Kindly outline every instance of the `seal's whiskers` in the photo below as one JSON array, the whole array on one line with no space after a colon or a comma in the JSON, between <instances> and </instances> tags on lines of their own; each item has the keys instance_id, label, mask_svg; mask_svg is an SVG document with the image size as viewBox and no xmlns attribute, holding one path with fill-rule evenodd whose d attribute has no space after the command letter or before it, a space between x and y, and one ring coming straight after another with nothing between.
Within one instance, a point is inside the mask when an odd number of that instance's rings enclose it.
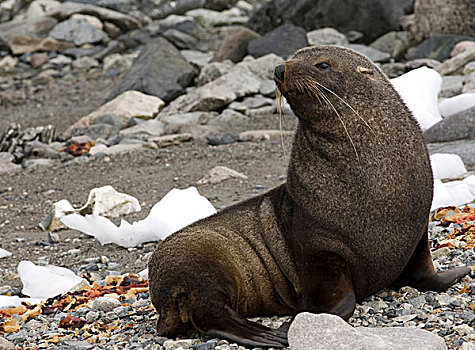
<instances>
[{"instance_id":1,"label":"seal's whiskers","mask_svg":"<svg viewBox=\"0 0 475 350\"><path fill-rule=\"evenodd\" d=\"M281 133L280 134L281 143L284 157L284 159L287 163L287 156L284 141L283 135L282 110L282 100L283 96L279 88L276 85L276 91L277 107L279 114L279 125Z\"/></svg>"}]
</instances>

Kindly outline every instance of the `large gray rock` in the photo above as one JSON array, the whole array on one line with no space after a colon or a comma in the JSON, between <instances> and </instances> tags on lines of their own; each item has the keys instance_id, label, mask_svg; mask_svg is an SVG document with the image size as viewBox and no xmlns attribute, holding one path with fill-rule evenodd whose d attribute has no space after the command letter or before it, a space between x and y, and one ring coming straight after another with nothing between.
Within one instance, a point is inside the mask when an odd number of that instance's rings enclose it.
<instances>
[{"instance_id":1,"label":"large gray rock","mask_svg":"<svg viewBox=\"0 0 475 350\"><path fill-rule=\"evenodd\" d=\"M49 32L58 22L56 19L48 16L43 16L36 18L32 19L20 20L15 20L3 23L0 23L0 49L8 50L8 42L15 36L21 34L36 38L42 38L46 36Z\"/></svg>"},{"instance_id":2,"label":"large gray rock","mask_svg":"<svg viewBox=\"0 0 475 350\"><path fill-rule=\"evenodd\" d=\"M377 49L381 51L389 53L393 58L398 59L406 52L409 47L409 39L408 32L403 32L392 31L385 34L370 44L370 47Z\"/></svg>"},{"instance_id":3,"label":"large gray rock","mask_svg":"<svg viewBox=\"0 0 475 350\"><path fill-rule=\"evenodd\" d=\"M93 5L71 2L65 2L58 7L48 12L49 16L62 20L66 20L76 13L91 15L97 17L103 21L112 23L125 32L141 27L147 22L143 19L121 13L120 12Z\"/></svg>"},{"instance_id":4,"label":"large gray rock","mask_svg":"<svg viewBox=\"0 0 475 350\"><path fill-rule=\"evenodd\" d=\"M394 350L443 350L447 349L443 338L430 332L410 327L402 327L394 328L390 327L380 328L353 327L337 316L328 314L313 314L305 312L297 315L291 325L288 334L288 338L291 350L331 350L335 349L344 350L385 350L389 349Z\"/></svg>"},{"instance_id":5,"label":"large gray rock","mask_svg":"<svg viewBox=\"0 0 475 350\"><path fill-rule=\"evenodd\" d=\"M443 61L449 58L452 50L456 44L462 41L466 41L475 40L475 39L467 36L458 35L450 34L446 34L442 35L436 35L425 40L420 44L416 47L415 51L411 55L411 59L427 58L434 59L439 61Z\"/></svg>"},{"instance_id":6,"label":"large gray rock","mask_svg":"<svg viewBox=\"0 0 475 350\"><path fill-rule=\"evenodd\" d=\"M375 48L364 45L358 44L349 44L345 45L342 46L344 46L352 49L365 55L374 62L385 62L389 60L391 56L389 53L381 51Z\"/></svg>"},{"instance_id":7,"label":"large gray rock","mask_svg":"<svg viewBox=\"0 0 475 350\"><path fill-rule=\"evenodd\" d=\"M119 84L109 95L107 100L111 100L116 96L127 90L136 90L150 95L154 95L159 97L166 102L169 102L178 96L183 93L184 89L190 84L197 73L195 69L170 42L160 37L147 44L140 54L134 61L132 66L124 76Z\"/></svg>"},{"instance_id":8,"label":"large gray rock","mask_svg":"<svg viewBox=\"0 0 475 350\"><path fill-rule=\"evenodd\" d=\"M78 46L85 44L90 44L100 42L106 40L108 37L107 33L95 27L90 24L84 19L76 19L72 18L58 24L51 30L50 35L53 38L59 40L63 40L71 42Z\"/></svg>"},{"instance_id":9,"label":"large gray rock","mask_svg":"<svg viewBox=\"0 0 475 350\"><path fill-rule=\"evenodd\" d=\"M428 129L424 131L424 138L427 143L444 142L465 139L475 138L475 107L456 113L445 118Z\"/></svg>"},{"instance_id":10,"label":"large gray rock","mask_svg":"<svg viewBox=\"0 0 475 350\"><path fill-rule=\"evenodd\" d=\"M256 94L261 91L265 81L272 77L275 66L282 61L282 58L274 54L270 54L257 59L251 57L247 57L230 72L204 85L199 87L190 93L179 97L170 103L163 111L159 113L158 118L168 115L185 113L196 111L213 111L221 109L233 101L244 96Z\"/></svg>"},{"instance_id":11,"label":"large gray rock","mask_svg":"<svg viewBox=\"0 0 475 350\"><path fill-rule=\"evenodd\" d=\"M369 43L388 31L398 30L401 16L410 12L414 0L397 0L393 1L381 0L335 0L331 1L301 0L290 1L286 0L272 0L256 11L248 21L247 26L259 33L263 34L285 23L290 23L303 27L308 31L325 27L333 27L344 33L354 30L364 33L364 42Z\"/></svg>"},{"instance_id":12,"label":"large gray rock","mask_svg":"<svg viewBox=\"0 0 475 350\"><path fill-rule=\"evenodd\" d=\"M426 38L432 37L437 34L453 34L475 36L475 27L473 17L475 10L475 2L472 0L416 0L414 6L414 14L409 17L406 25L411 32L415 42L419 42Z\"/></svg>"},{"instance_id":13,"label":"large gray rock","mask_svg":"<svg viewBox=\"0 0 475 350\"><path fill-rule=\"evenodd\" d=\"M467 170L471 170L475 169L475 140L468 140L464 140L454 141L449 142L437 143L430 143L426 145L430 154L441 153L451 153L459 155L462 159Z\"/></svg>"},{"instance_id":14,"label":"large gray rock","mask_svg":"<svg viewBox=\"0 0 475 350\"><path fill-rule=\"evenodd\" d=\"M283 57L289 57L298 49L308 46L308 40L307 42L306 32L303 28L288 24L284 24L262 36L258 38L251 40L248 45L248 53L255 57L260 57L270 53L274 53Z\"/></svg>"},{"instance_id":15,"label":"large gray rock","mask_svg":"<svg viewBox=\"0 0 475 350\"><path fill-rule=\"evenodd\" d=\"M245 27L234 27L228 32L221 45L215 59L217 61L223 61L228 59L234 62L239 62L246 56L248 44L250 41L259 37L259 34Z\"/></svg>"}]
</instances>

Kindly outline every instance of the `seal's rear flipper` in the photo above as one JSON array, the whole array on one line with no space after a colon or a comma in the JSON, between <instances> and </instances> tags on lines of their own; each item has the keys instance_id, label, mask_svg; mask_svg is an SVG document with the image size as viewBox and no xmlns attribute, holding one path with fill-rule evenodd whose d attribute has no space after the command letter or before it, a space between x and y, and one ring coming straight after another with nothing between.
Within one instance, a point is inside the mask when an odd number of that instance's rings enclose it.
<instances>
[{"instance_id":1,"label":"seal's rear flipper","mask_svg":"<svg viewBox=\"0 0 475 350\"><path fill-rule=\"evenodd\" d=\"M213 336L222 337L236 342L243 345L251 347L275 347L280 348L288 346L286 327L279 329L272 329L248 320L237 313L226 304L219 310L201 310L193 315L200 315L197 317L192 317L191 321L196 329Z\"/></svg>"},{"instance_id":2,"label":"seal's rear flipper","mask_svg":"<svg viewBox=\"0 0 475 350\"><path fill-rule=\"evenodd\" d=\"M444 271L438 272L434 269L428 241L428 235L424 234L410 260L400 275L393 284L396 286L408 285L422 291L427 291L429 290L439 292L444 291L466 275L470 273L471 269L470 267L459 267Z\"/></svg>"}]
</instances>

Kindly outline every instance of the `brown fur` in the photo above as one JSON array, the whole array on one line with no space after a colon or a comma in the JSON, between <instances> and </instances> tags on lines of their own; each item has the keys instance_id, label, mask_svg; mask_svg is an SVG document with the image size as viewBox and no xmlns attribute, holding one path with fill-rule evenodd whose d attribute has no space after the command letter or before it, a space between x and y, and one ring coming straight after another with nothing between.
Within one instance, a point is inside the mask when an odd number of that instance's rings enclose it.
<instances>
[{"instance_id":1,"label":"brown fur","mask_svg":"<svg viewBox=\"0 0 475 350\"><path fill-rule=\"evenodd\" d=\"M159 335L172 336L192 327L202 332L227 338L252 346L286 346L285 330L272 331L249 321L244 317L272 315L292 315L301 311L334 313L346 318L351 317L355 302L396 281L427 289L444 289L469 271L465 270L441 276L434 272L428 248L426 230L432 196L432 174L428 156L419 126L384 74L365 57L351 50L337 47L320 46L300 50L286 63L283 82L276 78L277 85L288 101L299 120L292 151L286 183L263 195L238 204L175 233L158 246L150 261L149 268L151 299L160 316L157 326ZM313 65L324 61L330 63L330 69L320 70ZM316 91L315 82L324 86Z\"/></svg>"}]
</instances>

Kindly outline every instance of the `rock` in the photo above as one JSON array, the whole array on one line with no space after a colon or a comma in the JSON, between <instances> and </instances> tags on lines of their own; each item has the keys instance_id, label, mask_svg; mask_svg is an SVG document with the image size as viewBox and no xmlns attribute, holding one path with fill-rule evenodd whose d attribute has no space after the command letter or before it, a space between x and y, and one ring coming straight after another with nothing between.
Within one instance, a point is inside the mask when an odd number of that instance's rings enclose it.
<instances>
[{"instance_id":1,"label":"rock","mask_svg":"<svg viewBox=\"0 0 475 350\"><path fill-rule=\"evenodd\" d=\"M47 52L52 51L60 51L65 50L73 46L70 42L61 41L51 38L43 38L45 39L31 37L23 34L19 34L12 37L8 44L13 54L18 55L31 52L43 51Z\"/></svg>"},{"instance_id":2,"label":"rock","mask_svg":"<svg viewBox=\"0 0 475 350\"><path fill-rule=\"evenodd\" d=\"M229 60L221 62L213 62L206 65L202 67L200 73L195 79L195 83L198 87L206 84L228 73L233 69L235 65Z\"/></svg>"},{"instance_id":3,"label":"rock","mask_svg":"<svg viewBox=\"0 0 475 350\"><path fill-rule=\"evenodd\" d=\"M0 158L0 175L3 174L10 174L18 172L22 170L22 169L21 165L16 164L11 161L6 159Z\"/></svg>"},{"instance_id":4,"label":"rock","mask_svg":"<svg viewBox=\"0 0 475 350\"><path fill-rule=\"evenodd\" d=\"M57 164L57 162L56 161L51 159L38 158L36 159L32 159L24 160L22 163L23 168L30 170L37 170L38 168L47 167L51 167Z\"/></svg>"},{"instance_id":5,"label":"rock","mask_svg":"<svg viewBox=\"0 0 475 350\"><path fill-rule=\"evenodd\" d=\"M97 46L97 48L100 49L93 54L93 58L97 59L101 61L108 55L117 53L121 53L125 50L125 46L120 42L115 40L111 40L113 41L109 41L108 45L104 48L102 48L102 46ZM134 52L132 53L124 56L134 58L138 56L138 52Z\"/></svg>"},{"instance_id":6,"label":"rock","mask_svg":"<svg viewBox=\"0 0 475 350\"><path fill-rule=\"evenodd\" d=\"M9 341L2 337L0 337L0 349L5 350L15 350L16 348L15 344Z\"/></svg>"},{"instance_id":7,"label":"rock","mask_svg":"<svg viewBox=\"0 0 475 350\"><path fill-rule=\"evenodd\" d=\"M279 138L282 136L289 135L293 135L294 131L280 130L248 130L250 131L246 131L239 134L239 138L241 141L248 142L252 142L272 139Z\"/></svg>"},{"instance_id":8,"label":"rock","mask_svg":"<svg viewBox=\"0 0 475 350\"><path fill-rule=\"evenodd\" d=\"M90 24L84 19L73 19L71 18L56 25L51 31L49 35L55 39L67 41L72 42L78 46L91 43L91 44L100 42L105 41L108 37L107 33L95 27Z\"/></svg>"},{"instance_id":9,"label":"rock","mask_svg":"<svg viewBox=\"0 0 475 350\"><path fill-rule=\"evenodd\" d=\"M305 29L289 24L284 24L260 37L255 39L254 39L249 42L247 50L249 54L255 57L260 57L270 53L274 53L283 57L289 57L297 50L308 45Z\"/></svg>"},{"instance_id":10,"label":"rock","mask_svg":"<svg viewBox=\"0 0 475 350\"><path fill-rule=\"evenodd\" d=\"M46 69L38 74L37 76L32 79L32 84L35 85L46 85L53 82L54 81L54 77L59 75L61 73L60 72L54 69Z\"/></svg>"},{"instance_id":11,"label":"rock","mask_svg":"<svg viewBox=\"0 0 475 350\"><path fill-rule=\"evenodd\" d=\"M9 49L7 44L14 36L22 34L31 37L38 38L42 38L46 36L49 32L58 22L57 20L51 17L47 16L43 16L34 19L22 20L18 20L2 23L0 23L0 49Z\"/></svg>"},{"instance_id":12,"label":"rock","mask_svg":"<svg viewBox=\"0 0 475 350\"><path fill-rule=\"evenodd\" d=\"M475 41L471 40L463 41L457 43L453 48L450 54L450 57L453 57L463 52L471 50L475 48Z\"/></svg>"},{"instance_id":13,"label":"rock","mask_svg":"<svg viewBox=\"0 0 475 350\"><path fill-rule=\"evenodd\" d=\"M105 312L109 312L113 310L117 307L121 306L121 302L118 300L114 298L110 297L97 297L93 302L92 307L98 310Z\"/></svg>"},{"instance_id":14,"label":"rock","mask_svg":"<svg viewBox=\"0 0 475 350\"><path fill-rule=\"evenodd\" d=\"M220 134L213 134L206 137L206 140L209 145L215 146L229 144L239 141L239 136L232 133L222 133Z\"/></svg>"},{"instance_id":15,"label":"rock","mask_svg":"<svg viewBox=\"0 0 475 350\"><path fill-rule=\"evenodd\" d=\"M462 159L467 169L475 168L475 140L459 140L455 141L440 143L432 143L426 144L430 154L441 153L451 153L459 155Z\"/></svg>"},{"instance_id":16,"label":"rock","mask_svg":"<svg viewBox=\"0 0 475 350\"><path fill-rule=\"evenodd\" d=\"M475 60L475 48L473 48L445 61L439 66L435 69L442 75L448 75L461 73L464 66L469 62Z\"/></svg>"},{"instance_id":17,"label":"rock","mask_svg":"<svg viewBox=\"0 0 475 350\"><path fill-rule=\"evenodd\" d=\"M208 124L209 120L213 119L217 116L217 112L191 112L187 113L179 114L174 114L161 117L159 115L158 119L168 124Z\"/></svg>"},{"instance_id":18,"label":"rock","mask_svg":"<svg viewBox=\"0 0 475 350\"><path fill-rule=\"evenodd\" d=\"M197 111L213 111L221 108L238 98L251 94L257 93L261 86L261 81L247 68L241 67L217 79L198 88L189 94L181 96L171 102L169 106L162 111L163 115L176 114Z\"/></svg>"},{"instance_id":19,"label":"rock","mask_svg":"<svg viewBox=\"0 0 475 350\"><path fill-rule=\"evenodd\" d=\"M162 37L163 37L174 44L177 48L182 49L191 49L195 47L197 43L198 40L192 36L188 34L178 30L174 29L169 29L162 33Z\"/></svg>"},{"instance_id":20,"label":"rock","mask_svg":"<svg viewBox=\"0 0 475 350\"><path fill-rule=\"evenodd\" d=\"M120 117L113 113L106 113L108 114L104 114L97 117L94 122L96 123L107 124L112 126L117 130L121 130L124 126L123 120Z\"/></svg>"},{"instance_id":21,"label":"rock","mask_svg":"<svg viewBox=\"0 0 475 350\"><path fill-rule=\"evenodd\" d=\"M109 72L113 70L117 71L119 73L126 71L132 66L134 58L129 55L122 55L118 53L114 53L105 57L103 63L103 72L105 73Z\"/></svg>"},{"instance_id":22,"label":"rock","mask_svg":"<svg viewBox=\"0 0 475 350\"><path fill-rule=\"evenodd\" d=\"M39 226L45 231L55 231L62 228L66 228L66 226L61 222L60 218L68 214L72 214L76 212L76 211L69 201L63 199L52 204L49 214L40 222Z\"/></svg>"},{"instance_id":23,"label":"rock","mask_svg":"<svg viewBox=\"0 0 475 350\"><path fill-rule=\"evenodd\" d=\"M443 61L451 57L451 52L456 44L459 42L471 39L470 37L458 35L450 34L446 34L442 35L436 35L424 40L423 42L416 47L414 52L410 56L411 59L427 58L434 59L439 61Z\"/></svg>"},{"instance_id":24,"label":"rock","mask_svg":"<svg viewBox=\"0 0 475 350\"><path fill-rule=\"evenodd\" d=\"M108 147L105 145L101 144L95 146L90 149L89 153L92 155L102 154L107 155L114 155L132 152L142 148L142 144L119 144Z\"/></svg>"},{"instance_id":25,"label":"rock","mask_svg":"<svg viewBox=\"0 0 475 350\"><path fill-rule=\"evenodd\" d=\"M247 21L247 17L233 16L228 15L224 12L220 12L212 10L200 8L201 9L194 9L187 12L186 11L186 15L194 18L198 23L204 27L213 27L230 25L235 24L243 24Z\"/></svg>"},{"instance_id":26,"label":"rock","mask_svg":"<svg viewBox=\"0 0 475 350\"><path fill-rule=\"evenodd\" d=\"M202 178L197 182L198 185L211 184L216 184L226 180L232 178L248 179L248 177L243 174L224 166L217 166L212 169Z\"/></svg>"},{"instance_id":27,"label":"rock","mask_svg":"<svg viewBox=\"0 0 475 350\"><path fill-rule=\"evenodd\" d=\"M464 83L464 76L460 75L451 75L449 76L445 76L443 77L441 90L439 94L439 98L443 98L444 97L446 98L455 96L461 94L463 85Z\"/></svg>"},{"instance_id":28,"label":"rock","mask_svg":"<svg viewBox=\"0 0 475 350\"><path fill-rule=\"evenodd\" d=\"M163 343L163 346L164 350L174 350L185 349L189 349L191 346L193 342L191 339L182 339L177 341L169 339Z\"/></svg>"},{"instance_id":29,"label":"rock","mask_svg":"<svg viewBox=\"0 0 475 350\"><path fill-rule=\"evenodd\" d=\"M409 18L406 25L409 29L415 42L421 42L423 39L431 37L437 34L451 34L475 36L475 28L473 25L473 13L475 13L475 5L473 1L461 0L416 0L414 3L414 15Z\"/></svg>"},{"instance_id":30,"label":"rock","mask_svg":"<svg viewBox=\"0 0 475 350\"><path fill-rule=\"evenodd\" d=\"M106 103L93 112L82 118L67 129L63 134L63 138L67 138L70 136L73 129L79 127L86 127L94 123L97 118L105 114L114 114L122 120L123 125L128 125L131 118L151 119L151 118L155 117L164 104L162 100L157 97L144 94L138 91L132 91L134 90L124 92L113 100Z\"/></svg>"},{"instance_id":31,"label":"rock","mask_svg":"<svg viewBox=\"0 0 475 350\"><path fill-rule=\"evenodd\" d=\"M47 53L34 53L31 58L31 62L30 63L32 67L36 69L48 62L49 58ZM1 67L1 63L0 65Z\"/></svg>"},{"instance_id":32,"label":"rock","mask_svg":"<svg viewBox=\"0 0 475 350\"><path fill-rule=\"evenodd\" d=\"M337 316L328 314L313 314L305 312L297 315L291 325L288 334L290 349L295 350L306 350L310 349L321 350L339 349L384 350L388 349L397 350L416 350L420 349L431 350L443 350L447 349L443 338L427 331L410 327L385 327L381 328L353 327Z\"/></svg>"},{"instance_id":33,"label":"rock","mask_svg":"<svg viewBox=\"0 0 475 350\"><path fill-rule=\"evenodd\" d=\"M465 75L469 75L475 72L475 61L473 61L468 63L464 66L463 73Z\"/></svg>"},{"instance_id":34,"label":"rock","mask_svg":"<svg viewBox=\"0 0 475 350\"><path fill-rule=\"evenodd\" d=\"M336 0L329 2L324 1L304 0L291 1L283 0L272 0L257 10L251 17L246 25L258 33L263 34L284 23L290 23L303 27L307 31L320 28L331 27L345 33L354 30L364 33L364 40L367 44L380 36L392 30L398 30L400 23L400 18L405 12L409 12L414 0L387 1L383 0Z\"/></svg>"},{"instance_id":35,"label":"rock","mask_svg":"<svg viewBox=\"0 0 475 350\"><path fill-rule=\"evenodd\" d=\"M84 56L75 60L72 64L73 68L75 68L81 70L88 70L92 68L97 67L100 65L98 61L97 60L93 58L88 56Z\"/></svg>"},{"instance_id":36,"label":"rock","mask_svg":"<svg viewBox=\"0 0 475 350\"><path fill-rule=\"evenodd\" d=\"M231 109L225 109L221 114L210 121L210 124L226 126L231 127L243 125L245 125L249 122L249 118L241 113Z\"/></svg>"},{"instance_id":37,"label":"rock","mask_svg":"<svg viewBox=\"0 0 475 350\"><path fill-rule=\"evenodd\" d=\"M363 54L373 61L374 62L384 62L388 61L391 57L389 53L381 51L375 48L364 45L358 44L349 44L345 45L342 45L345 47L350 48L358 52Z\"/></svg>"},{"instance_id":38,"label":"rock","mask_svg":"<svg viewBox=\"0 0 475 350\"><path fill-rule=\"evenodd\" d=\"M108 124L100 123L96 120L93 125L90 125L86 127L77 127L72 130L71 135L72 137L87 136L93 140L102 139L107 139L117 134L118 129Z\"/></svg>"},{"instance_id":39,"label":"rock","mask_svg":"<svg viewBox=\"0 0 475 350\"><path fill-rule=\"evenodd\" d=\"M123 92L129 90L135 90L143 92L147 94L157 96L167 102L171 101L183 92L185 87L191 83L196 74L195 68L189 64L177 49L165 39L161 38L157 38L147 44L115 89L108 95L108 101Z\"/></svg>"},{"instance_id":40,"label":"rock","mask_svg":"<svg viewBox=\"0 0 475 350\"><path fill-rule=\"evenodd\" d=\"M153 143L157 148L161 148L178 145L179 144L185 142L191 141L193 137L191 134L187 133L184 133L180 134L175 134L149 138L148 141Z\"/></svg>"},{"instance_id":41,"label":"rock","mask_svg":"<svg viewBox=\"0 0 475 350\"><path fill-rule=\"evenodd\" d=\"M374 41L369 46L373 48L390 54L392 58L398 59L402 57L409 47L409 33L404 31L400 32L392 31L385 34Z\"/></svg>"},{"instance_id":42,"label":"rock","mask_svg":"<svg viewBox=\"0 0 475 350\"><path fill-rule=\"evenodd\" d=\"M88 15L81 14L75 13L77 14L74 14L69 18L74 19L82 19L86 20L89 24L101 30L103 29L103 24L97 17Z\"/></svg>"},{"instance_id":43,"label":"rock","mask_svg":"<svg viewBox=\"0 0 475 350\"><path fill-rule=\"evenodd\" d=\"M239 62L246 56L248 44L250 41L259 37L259 34L245 27L233 27L225 37L216 55L215 61L221 62L226 60L230 60L235 63Z\"/></svg>"},{"instance_id":44,"label":"rock","mask_svg":"<svg viewBox=\"0 0 475 350\"><path fill-rule=\"evenodd\" d=\"M19 61L19 59L18 58L7 55L8 56L4 56L0 61L0 71L7 71L12 69L15 68Z\"/></svg>"},{"instance_id":45,"label":"rock","mask_svg":"<svg viewBox=\"0 0 475 350\"><path fill-rule=\"evenodd\" d=\"M185 124L170 124L165 129L165 134L191 134L193 139L194 140L200 142L207 142L208 137L214 138L218 137L224 134L223 130L219 127L215 125L207 125Z\"/></svg>"},{"instance_id":46,"label":"rock","mask_svg":"<svg viewBox=\"0 0 475 350\"><path fill-rule=\"evenodd\" d=\"M120 135L128 137L132 137L136 135L140 135L157 136L162 136L165 132L165 126L163 122L155 119L152 119L131 127L124 129L120 131Z\"/></svg>"},{"instance_id":47,"label":"rock","mask_svg":"<svg viewBox=\"0 0 475 350\"><path fill-rule=\"evenodd\" d=\"M337 30L328 26L327 28L323 28L314 30L307 33L307 39L309 45L340 45L349 44L348 38Z\"/></svg>"},{"instance_id":48,"label":"rock","mask_svg":"<svg viewBox=\"0 0 475 350\"><path fill-rule=\"evenodd\" d=\"M110 22L125 32L136 29L145 25L145 21L139 18L121 13L116 11L93 5L71 2L64 2L55 9L48 12L49 16L56 18L60 20L65 20L73 15L73 14L78 13L86 14L94 16L98 18L103 22Z\"/></svg>"},{"instance_id":49,"label":"rock","mask_svg":"<svg viewBox=\"0 0 475 350\"><path fill-rule=\"evenodd\" d=\"M205 53L195 50L181 50L180 52L187 61L193 65L201 69L203 67L207 64L213 59L213 55L210 53Z\"/></svg>"},{"instance_id":50,"label":"rock","mask_svg":"<svg viewBox=\"0 0 475 350\"><path fill-rule=\"evenodd\" d=\"M407 62L405 64L406 69L411 70L416 69L422 67L426 67L430 68L435 69L442 63L438 61L431 59L417 59L413 60L410 60Z\"/></svg>"},{"instance_id":51,"label":"rock","mask_svg":"<svg viewBox=\"0 0 475 350\"><path fill-rule=\"evenodd\" d=\"M396 62L394 63L386 63L381 65L381 68L386 75L390 78L395 78L400 76L406 72L406 66L404 63Z\"/></svg>"},{"instance_id":52,"label":"rock","mask_svg":"<svg viewBox=\"0 0 475 350\"><path fill-rule=\"evenodd\" d=\"M423 133L426 143L446 142L458 140L475 138L475 107L450 115L428 129Z\"/></svg>"}]
</instances>

